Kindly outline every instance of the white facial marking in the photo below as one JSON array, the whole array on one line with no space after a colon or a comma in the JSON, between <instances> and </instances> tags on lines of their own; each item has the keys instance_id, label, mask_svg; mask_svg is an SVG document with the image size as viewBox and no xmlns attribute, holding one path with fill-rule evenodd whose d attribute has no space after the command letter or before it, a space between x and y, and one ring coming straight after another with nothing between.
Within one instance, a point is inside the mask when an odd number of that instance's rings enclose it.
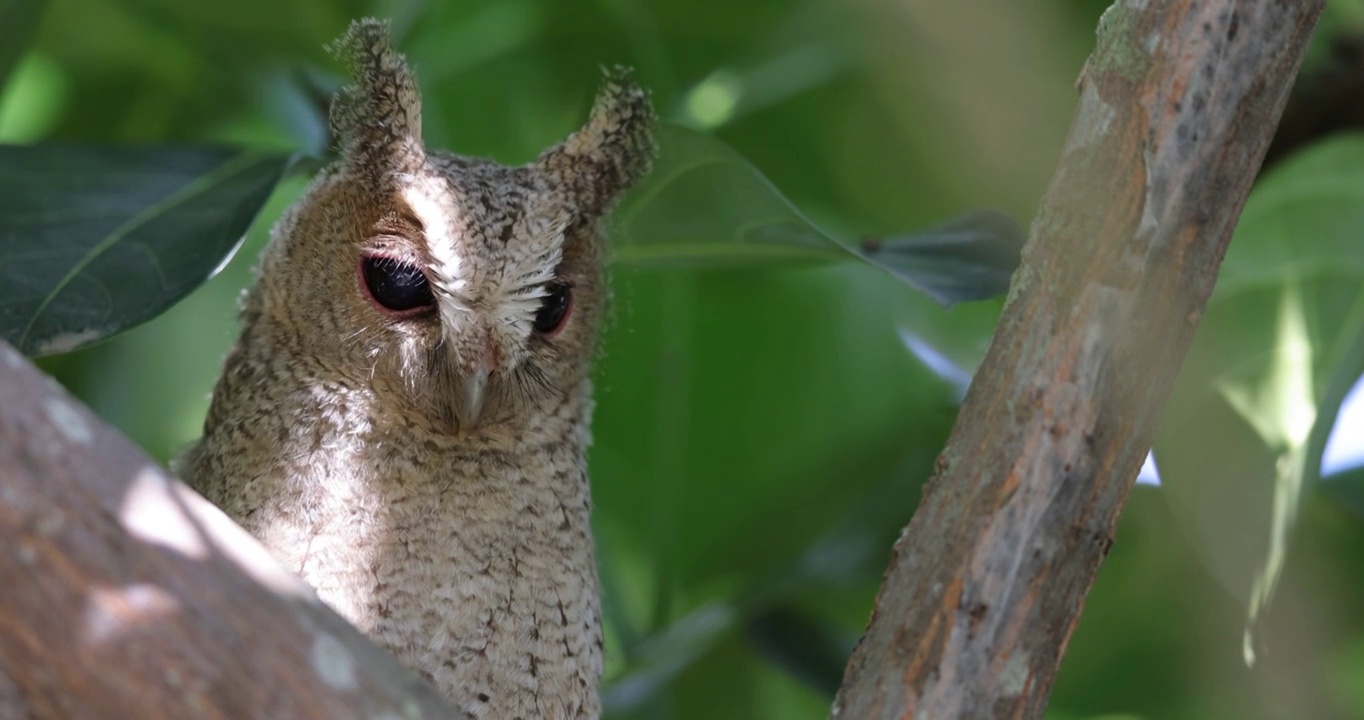
<instances>
[{"instance_id":1,"label":"white facial marking","mask_svg":"<svg viewBox=\"0 0 1364 720\"><path fill-rule=\"evenodd\" d=\"M461 331L480 319L508 343L529 337L532 321L544 297L546 284L553 280L563 252L564 235L573 217L566 209L526 207L505 246L481 246L462 236L460 224L489 219L460 217L450 183L435 176L408 176L402 190L403 199L425 228L425 240L432 262L428 270L444 332L449 341L466 334ZM495 233L497 228L469 228L469 232ZM475 306L487 315L474 319Z\"/></svg>"},{"instance_id":2,"label":"white facial marking","mask_svg":"<svg viewBox=\"0 0 1364 720\"><path fill-rule=\"evenodd\" d=\"M555 271L562 257L564 234L570 221L569 213L561 212L550 219L541 216L527 217L521 229L524 235L515 238L516 246L508 248L502 282L491 290L495 293L491 305L496 311L498 324L511 327L519 338L529 335L530 324L545 295L545 284L553 280Z\"/></svg>"},{"instance_id":3,"label":"white facial marking","mask_svg":"<svg viewBox=\"0 0 1364 720\"><path fill-rule=\"evenodd\" d=\"M457 327L470 310L462 300L474 283L472 263L467 262L452 232L455 219L454 205L447 185L443 180L427 176L410 176L402 189L403 198L424 228L425 241L432 259L428 272L443 327Z\"/></svg>"}]
</instances>

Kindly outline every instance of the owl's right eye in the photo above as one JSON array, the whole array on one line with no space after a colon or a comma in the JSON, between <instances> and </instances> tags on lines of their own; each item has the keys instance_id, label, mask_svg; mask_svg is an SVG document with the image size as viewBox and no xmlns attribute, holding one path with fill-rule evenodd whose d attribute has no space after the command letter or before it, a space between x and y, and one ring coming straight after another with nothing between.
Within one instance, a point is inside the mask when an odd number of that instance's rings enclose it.
<instances>
[{"instance_id":1,"label":"owl's right eye","mask_svg":"<svg viewBox=\"0 0 1364 720\"><path fill-rule=\"evenodd\" d=\"M434 300L427 278L419 267L389 257L379 256L367 256L361 259L360 272L367 293L372 302L385 311L405 317L418 314L434 307Z\"/></svg>"}]
</instances>

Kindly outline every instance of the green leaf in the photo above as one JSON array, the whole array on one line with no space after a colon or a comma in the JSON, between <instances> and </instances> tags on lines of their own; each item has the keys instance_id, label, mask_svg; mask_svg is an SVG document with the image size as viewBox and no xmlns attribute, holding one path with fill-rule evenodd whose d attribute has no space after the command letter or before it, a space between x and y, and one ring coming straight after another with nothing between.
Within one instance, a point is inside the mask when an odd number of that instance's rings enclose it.
<instances>
[{"instance_id":1,"label":"green leaf","mask_svg":"<svg viewBox=\"0 0 1364 720\"><path fill-rule=\"evenodd\" d=\"M0 0L0 91L4 90L8 78L29 45L41 18L46 3L42 0Z\"/></svg>"},{"instance_id":2,"label":"green leaf","mask_svg":"<svg viewBox=\"0 0 1364 720\"><path fill-rule=\"evenodd\" d=\"M1364 465L1350 469L1327 478L1321 485L1321 490L1324 496L1337 506L1347 511L1359 521L1364 523Z\"/></svg>"},{"instance_id":3,"label":"green leaf","mask_svg":"<svg viewBox=\"0 0 1364 720\"><path fill-rule=\"evenodd\" d=\"M790 606L777 605L749 619L745 626L746 635L761 655L813 689L832 699L840 686L845 665L855 643L856 636L850 637L831 625L828 620Z\"/></svg>"},{"instance_id":4,"label":"green leaf","mask_svg":"<svg viewBox=\"0 0 1364 720\"><path fill-rule=\"evenodd\" d=\"M919 494L923 477L914 468L926 467L945 440L944 436L927 438L924 448L901 459L896 470L857 495L854 505L829 522L829 506L819 507L820 525L828 526L796 556L788 558L783 565L767 572L738 575L752 578L744 587L731 589L722 599L710 600L627 649L632 658L627 672L607 679L602 699L609 713L636 710L651 701L697 663L704 663L728 637L742 631L757 654L818 692L833 694L841 678L844 665L862 626L838 629L826 613L799 606L802 599L825 598L865 578L879 587L885 551L903 529L906 514ZM766 531L760 518L750 516L749 531L739 535L760 535ZM787 523L793 515L781 513Z\"/></svg>"},{"instance_id":5,"label":"green leaf","mask_svg":"<svg viewBox=\"0 0 1364 720\"><path fill-rule=\"evenodd\" d=\"M1005 293L1025 238L1015 222L996 211L971 212L922 231L855 243L834 237L804 216L766 178L734 150L713 137L666 123L659 132L660 153L649 179L628 196L614 217L615 262L628 266L714 268L838 261L856 258L880 268L944 305L992 297Z\"/></svg>"},{"instance_id":6,"label":"green leaf","mask_svg":"<svg viewBox=\"0 0 1364 720\"><path fill-rule=\"evenodd\" d=\"M217 149L91 147L40 145L36 146L0 146L0 336L28 354L41 355L74 350L127 329L156 316L207 280L229 260L282 173L287 156Z\"/></svg>"},{"instance_id":7,"label":"green leaf","mask_svg":"<svg viewBox=\"0 0 1364 720\"><path fill-rule=\"evenodd\" d=\"M1248 622L1244 650L1247 663L1254 662L1257 625L1274 594L1300 508L1317 483L1325 442L1347 391L1364 370L1364 244L1358 241L1364 222L1364 138L1348 137L1325 143L1281 165L1261 181L1248 201L1222 269L1218 284L1173 394L1154 450L1171 506L1215 576L1246 605Z\"/></svg>"}]
</instances>

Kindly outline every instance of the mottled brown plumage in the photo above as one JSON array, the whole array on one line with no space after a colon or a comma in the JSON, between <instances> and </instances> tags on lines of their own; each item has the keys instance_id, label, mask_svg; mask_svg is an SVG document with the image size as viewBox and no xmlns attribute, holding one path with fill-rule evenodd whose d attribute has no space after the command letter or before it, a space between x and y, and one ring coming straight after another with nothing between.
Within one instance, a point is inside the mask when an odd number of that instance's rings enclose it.
<instances>
[{"instance_id":1,"label":"mottled brown plumage","mask_svg":"<svg viewBox=\"0 0 1364 720\"><path fill-rule=\"evenodd\" d=\"M585 127L526 167L512 167L425 149L421 141L419 93L405 60L390 48L385 24L357 21L335 47L357 79L337 97L331 114L344 156L319 176L276 226L242 310L243 333L225 363L200 442L182 463L187 479L261 540L341 614L435 684L458 706L479 718L592 718L600 714L597 686L602 666L599 598L589 519L590 502L585 462L592 402L588 374L605 297L600 222L621 192L645 174L651 157L653 116L646 95L621 71L611 72ZM371 255L419 267L429 283L433 307L406 317L387 312L368 295L362 260ZM533 327L550 286L571 288L570 311L561 328L549 334Z\"/></svg>"}]
</instances>

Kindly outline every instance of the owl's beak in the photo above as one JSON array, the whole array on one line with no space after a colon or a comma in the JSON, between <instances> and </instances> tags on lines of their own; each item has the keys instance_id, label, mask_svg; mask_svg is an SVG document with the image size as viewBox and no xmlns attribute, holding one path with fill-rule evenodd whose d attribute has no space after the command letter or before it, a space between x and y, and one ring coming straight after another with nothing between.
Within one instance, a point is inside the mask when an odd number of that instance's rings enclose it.
<instances>
[{"instance_id":1,"label":"owl's beak","mask_svg":"<svg viewBox=\"0 0 1364 720\"><path fill-rule=\"evenodd\" d=\"M480 367L474 372L460 381L457 388L456 411L461 428L468 428L476 426L484 408L489 371L485 367Z\"/></svg>"}]
</instances>

